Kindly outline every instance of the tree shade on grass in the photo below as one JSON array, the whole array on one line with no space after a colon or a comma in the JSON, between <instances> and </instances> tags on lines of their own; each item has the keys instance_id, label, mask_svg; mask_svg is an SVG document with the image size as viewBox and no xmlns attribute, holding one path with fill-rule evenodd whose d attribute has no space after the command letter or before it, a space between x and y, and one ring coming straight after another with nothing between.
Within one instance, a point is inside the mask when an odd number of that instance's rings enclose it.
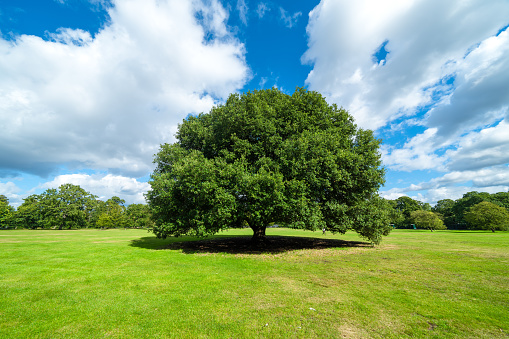
<instances>
[{"instance_id":1,"label":"tree shade on grass","mask_svg":"<svg viewBox=\"0 0 509 339\"><path fill-rule=\"evenodd\" d=\"M46 230L0 230L0 338L340 338L506 338L509 331L509 297L508 293L509 277L507 273L509 232L394 230L379 246L372 248L352 231L340 236L285 228L269 228L266 233L271 237L295 239L302 237L319 242L341 242L337 245L289 250L283 247L271 252L225 251L220 248L196 248L200 244L190 237L159 239L143 230L108 229ZM249 237L252 231L234 229L212 236L208 245L234 237ZM193 248L172 247L176 242L193 241Z\"/></svg>"},{"instance_id":2,"label":"tree shade on grass","mask_svg":"<svg viewBox=\"0 0 509 339\"><path fill-rule=\"evenodd\" d=\"M345 110L329 105L319 93L298 88L292 96L273 89L231 95L226 103L196 117L190 116L179 126L176 144L163 144L155 158L156 168L151 178L151 189L146 196L156 222L153 232L159 237L188 235L206 236L231 227L250 227L253 231L254 243L265 242L265 228L272 223L301 229L316 230L324 228L333 233L343 233L352 229L373 243L380 243L382 235L389 234L389 207L386 201L378 197L377 192L385 180L379 150L380 141L374 138L372 131L357 128L352 118Z\"/></svg>"}]
</instances>

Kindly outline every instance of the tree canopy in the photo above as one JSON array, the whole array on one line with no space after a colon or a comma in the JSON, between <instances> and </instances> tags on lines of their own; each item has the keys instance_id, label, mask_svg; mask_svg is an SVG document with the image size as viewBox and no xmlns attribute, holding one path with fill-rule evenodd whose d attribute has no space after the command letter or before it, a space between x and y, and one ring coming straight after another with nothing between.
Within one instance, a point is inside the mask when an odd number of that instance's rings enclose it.
<instances>
[{"instance_id":1,"label":"tree canopy","mask_svg":"<svg viewBox=\"0 0 509 339\"><path fill-rule=\"evenodd\" d=\"M504 208L487 201L483 201L469 208L469 210L465 213L464 217L471 227L472 228L490 230L493 232L496 230L509 230L509 212Z\"/></svg>"},{"instance_id":2,"label":"tree canopy","mask_svg":"<svg viewBox=\"0 0 509 339\"><path fill-rule=\"evenodd\" d=\"M443 222L440 218L436 213L430 211L420 210L416 210L411 213L411 219L417 227L422 228L428 229L431 231L436 230L440 230L447 229Z\"/></svg>"},{"instance_id":3,"label":"tree canopy","mask_svg":"<svg viewBox=\"0 0 509 339\"><path fill-rule=\"evenodd\" d=\"M130 204L125 211L129 228L152 228L153 224L149 207L145 204Z\"/></svg>"},{"instance_id":4,"label":"tree canopy","mask_svg":"<svg viewBox=\"0 0 509 339\"><path fill-rule=\"evenodd\" d=\"M51 188L40 194L35 194L28 196L15 212L13 207L7 205L6 209L12 214L3 213L5 200L0 195L0 228L7 226L34 229L70 229L96 227L105 228L132 227L151 227L150 212L147 205L135 204L125 207L125 201L115 196L105 201L97 200L96 196L86 191L78 185L64 184L57 189ZM6 226L4 220L11 220ZM10 217L3 217L4 214Z\"/></svg>"},{"instance_id":5,"label":"tree canopy","mask_svg":"<svg viewBox=\"0 0 509 339\"><path fill-rule=\"evenodd\" d=\"M15 210L12 206L9 205L9 202L8 198L4 195L0 195L0 229L5 228L9 228L11 225L13 221Z\"/></svg>"},{"instance_id":6,"label":"tree canopy","mask_svg":"<svg viewBox=\"0 0 509 339\"><path fill-rule=\"evenodd\" d=\"M442 216L445 225L451 225L455 223L455 216L453 212L453 208L455 204L455 201L451 199L442 199L441 201L440 199L432 209L432 211L436 213L441 216Z\"/></svg>"},{"instance_id":7,"label":"tree canopy","mask_svg":"<svg viewBox=\"0 0 509 339\"><path fill-rule=\"evenodd\" d=\"M102 211L99 215L96 223L97 227L104 229L110 228L125 227L127 226L127 219L125 213L125 209L124 205L126 201L118 197L114 196L107 200L102 207Z\"/></svg>"},{"instance_id":8,"label":"tree canopy","mask_svg":"<svg viewBox=\"0 0 509 339\"><path fill-rule=\"evenodd\" d=\"M495 206L502 209L495 209L501 213L505 211L509 213L509 192L488 193L484 192L471 191L466 193L460 198L456 200L448 199L444 199L440 200L432 207L428 204L413 199L407 196L403 196L393 200L387 200L391 207L390 219L396 228L409 228L413 222L418 228L428 228L417 222L412 216L413 211L431 211L444 223L446 228L453 229L491 229L481 222L477 222L472 213L467 217L468 212L476 211L475 216L479 217L479 207L472 210L473 206L478 205L483 202L487 202L491 203L491 209ZM504 223L501 222L502 228L492 224L495 229L504 229Z\"/></svg>"},{"instance_id":9,"label":"tree canopy","mask_svg":"<svg viewBox=\"0 0 509 339\"><path fill-rule=\"evenodd\" d=\"M319 93L298 88L292 96L273 89L231 95L225 103L197 116L190 116L179 125L175 144L163 144L155 158L156 169L151 177L151 188L146 197L153 214L155 224L153 231L159 237L187 235L206 236L227 228L249 226L253 231L253 241L264 241L266 227L274 223L291 227L312 230L325 228L332 233L343 233L351 229L374 243L379 243L382 235L387 235L390 230L388 213L390 208L386 201L378 197L377 192L385 180L379 150L380 141L374 138L372 131L357 128L351 116L343 109L328 104Z\"/></svg>"},{"instance_id":10,"label":"tree canopy","mask_svg":"<svg viewBox=\"0 0 509 339\"><path fill-rule=\"evenodd\" d=\"M66 229L86 227L89 220L89 216L96 203L96 197L77 185L69 184L63 184L57 189L48 189L40 195L35 194L25 198L23 203L18 207L15 218L18 226L32 229L43 228L47 229L51 228Z\"/></svg>"},{"instance_id":11,"label":"tree canopy","mask_svg":"<svg viewBox=\"0 0 509 339\"><path fill-rule=\"evenodd\" d=\"M432 208L428 203L424 203L413 199L407 196L402 196L394 200L390 200L389 202L392 208L391 218L391 222L399 228L408 228L413 221L411 214L414 211L421 210L428 211Z\"/></svg>"}]
</instances>

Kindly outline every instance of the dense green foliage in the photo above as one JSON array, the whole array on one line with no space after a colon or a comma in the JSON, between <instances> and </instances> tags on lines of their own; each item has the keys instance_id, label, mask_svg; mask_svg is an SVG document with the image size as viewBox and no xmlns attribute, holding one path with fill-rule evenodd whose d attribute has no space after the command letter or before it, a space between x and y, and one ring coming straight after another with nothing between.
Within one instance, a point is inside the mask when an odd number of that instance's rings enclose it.
<instances>
[{"instance_id":1,"label":"dense green foliage","mask_svg":"<svg viewBox=\"0 0 509 339\"><path fill-rule=\"evenodd\" d=\"M467 216L474 206L484 202L488 202L500 208L495 210L509 213L509 192L500 192L492 194L481 192L472 191L464 194L461 198L456 200L448 199L439 200L433 207L426 203L403 196L397 199L388 201L391 207L390 216L391 223L397 228L411 228L414 223L419 228L429 228L421 222L416 222L416 219L411 217L414 211L424 211L433 212L437 218L441 219L446 228L453 229L492 229L486 224L482 224L489 219L476 218L472 217L479 213L470 213L469 218ZM494 229L504 229L503 222L499 222L501 228ZM417 215L424 215L422 212ZM503 220L499 218L494 220Z\"/></svg>"},{"instance_id":2,"label":"dense green foliage","mask_svg":"<svg viewBox=\"0 0 509 339\"><path fill-rule=\"evenodd\" d=\"M231 95L226 103L196 117L189 117L179 126L176 144L163 144L155 158L156 167L150 182L152 188L146 196L155 218L154 233L159 237L189 235L206 236L228 228L249 226L253 231L253 240L263 240L267 226L273 223L301 229L315 230L324 228L333 233L344 233L351 229L376 244L390 231L388 203L378 197L377 192L384 180L379 150L380 141L374 138L372 131L359 129L345 110L329 105L319 93L299 89L291 96L273 89Z\"/></svg>"},{"instance_id":3,"label":"dense green foliage","mask_svg":"<svg viewBox=\"0 0 509 339\"><path fill-rule=\"evenodd\" d=\"M452 211L455 217L454 222L459 225L467 225L468 223L465 217L465 213L473 206L482 202L490 202L501 207L503 207L507 210L509 210L509 192L499 192L494 194L490 194L485 192L478 192L475 191L464 194L462 198L457 200L452 208Z\"/></svg>"},{"instance_id":4,"label":"dense green foliage","mask_svg":"<svg viewBox=\"0 0 509 339\"><path fill-rule=\"evenodd\" d=\"M101 228L107 228L130 227L135 228L152 226L150 211L146 205L133 204L133 206L125 207L125 201L117 197L112 197L105 202L98 200L96 196L86 191L78 185L65 184L56 189L49 189L41 194L35 194L28 196L16 210L9 205L7 199L0 199L0 228L56 229L73 229L94 227Z\"/></svg>"},{"instance_id":5,"label":"dense green foliage","mask_svg":"<svg viewBox=\"0 0 509 339\"><path fill-rule=\"evenodd\" d=\"M148 205L144 204L130 204L125 211L125 215L127 222L127 228L149 228L153 227L153 223Z\"/></svg>"},{"instance_id":6,"label":"dense green foliage","mask_svg":"<svg viewBox=\"0 0 509 339\"><path fill-rule=\"evenodd\" d=\"M442 230L446 228L443 222L440 218L436 213L430 211L420 210L416 210L412 212L410 217L413 222L417 227L422 228L429 229L430 231L437 230Z\"/></svg>"},{"instance_id":7,"label":"dense green foliage","mask_svg":"<svg viewBox=\"0 0 509 339\"><path fill-rule=\"evenodd\" d=\"M399 228L408 228L413 222L411 215L412 212L419 210L429 211L431 208L429 204L418 201L411 198L407 196L402 196L391 202L394 212L392 213L393 219L391 220L394 225Z\"/></svg>"},{"instance_id":8,"label":"dense green foliage","mask_svg":"<svg viewBox=\"0 0 509 339\"><path fill-rule=\"evenodd\" d=\"M441 216L444 222L444 224L449 225L453 225L455 222L455 215L453 211L453 208L455 204L455 201L451 199L441 199L443 200L439 200L431 210Z\"/></svg>"},{"instance_id":9,"label":"dense green foliage","mask_svg":"<svg viewBox=\"0 0 509 339\"><path fill-rule=\"evenodd\" d=\"M472 225L472 228L478 229L482 229L491 230L493 233L496 230L508 230L509 226L509 212L503 207L498 206L492 203L484 201L473 206L465 213L464 217L468 224Z\"/></svg>"},{"instance_id":10,"label":"dense green foliage","mask_svg":"<svg viewBox=\"0 0 509 339\"><path fill-rule=\"evenodd\" d=\"M127 221L125 213L125 201L115 196L106 201L103 207L103 211L99 216L97 222L97 226L104 229L111 228L116 228L118 227L123 228L127 227Z\"/></svg>"},{"instance_id":11,"label":"dense green foliage","mask_svg":"<svg viewBox=\"0 0 509 339\"><path fill-rule=\"evenodd\" d=\"M9 200L4 195L0 195L0 229L27 228L31 229L50 228L57 228L61 229L86 227L109 228L152 228L154 224L149 206L144 204L131 204L125 208L123 200L117 197L113 197L105 202L100 200L95 200L94 196L78 187L70 184L61 186L68 196L69 191L74 191L76 198L80 195L94 198L85 200L89 206L83 210L86 216L84 226L83 221L79 223L75 222L77 218L71 218L64 223L61 213L65 211L70 214L75 213L79 215L80 208L76 206L66 206L59 208L65 199L60 199L60 190L50 189L39 195L32 195L24 199L24 203L16 209L9 204ZM447 228L454 229L506 230L508 226L505 219L505 212L509 212L506 206L509 199L509 193L503 192L492 194L481 192L468 192L461 198L455 201L450 199L439 200L431 209L435 216L441 219ZM415 211L424 211L429 212L429 205L405 196L395 200L375 199L364 205L359 205L356 212L359 216L359 227L363 221L368 223L373 213L383 213L374 218L387 218L397 228L410 228L415 225L419 228L429 228L410 216ZM479 207L473 209L472 201L490 202L490 207L486 213L487 217L483 216ZM377 203L383 205L376 208L370 208ZM362 215L368 215L363 220ZM496 217L499 213L503 217Z\"/></svg>"},{"instance_id":12,"label":"dense green foliage","mask_svg":"<svg viewBox=\"0 0 509 339\"><path fill-rule=\"evenodd\" d=\"M9 201L8 198L3 195L0 195L0 229L7 228L8 228L12 225L14 216L15 210L12 206L9 205Z\"/></svg>"},{"instance_id":13,"label":"dense green foliage","mask_svg":"<svg viewBox=\"0 0 509 339\"><path fill-rule=\"evenodd\" d=\"M39 195L34 194L24 199L23 204L19 206L16 215L16 226L33 229L41 228L48 229L69 229L86 227L88 223L90 215L94 208L96 200L95 196L87 192L79 186L70 184L65 184L56 189L49 189Z\"/></svg>"}]
</instances>

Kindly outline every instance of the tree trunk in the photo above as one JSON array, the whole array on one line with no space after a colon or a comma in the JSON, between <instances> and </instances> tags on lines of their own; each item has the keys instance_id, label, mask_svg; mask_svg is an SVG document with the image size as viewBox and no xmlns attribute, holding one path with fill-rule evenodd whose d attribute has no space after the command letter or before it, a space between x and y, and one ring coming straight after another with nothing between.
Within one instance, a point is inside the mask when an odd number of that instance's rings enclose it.
<instances>
[{"instance_id":1,"label":"tree trunk","mask_svg":"<svg viewBox=\"0 0 509 339\"><path fill-rule=\"evenodd\" d=\"M251 242L256 245L262 244L267 242L268 241L265 233L266 229L266 226L259 226L261 227L255 226L251 226L251 227L253 231L253 236Z\"/></svg>"}]
</instances>

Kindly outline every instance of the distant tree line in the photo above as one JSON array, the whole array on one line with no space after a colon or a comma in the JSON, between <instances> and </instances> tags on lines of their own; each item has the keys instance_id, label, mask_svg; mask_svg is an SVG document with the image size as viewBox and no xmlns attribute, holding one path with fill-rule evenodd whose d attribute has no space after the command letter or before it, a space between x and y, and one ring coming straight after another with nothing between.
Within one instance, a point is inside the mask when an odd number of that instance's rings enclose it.
<instances>
[{"instance_id":1,"label":"distant tree line","mask_svg":"<svg viewBox=\"0 0 509 339\"><path fill-rule=\"evenodd\" d=\"M497 230L505 230L509 229L509 192L502 192L491 194L484 192L478 192L474 191L464 194L462 198L456 200L448 199L439 200L435 206L412 199L406 196L393 200L389 200L389 203L392 207L391 216L391 220L395 228L418 228L434 230L439 229L471 229L490 230L494 232Z\"/></svg>"},{"instance_id":2,"label":"distant tree line","mask_svg":"<svg viewBox=\"0 0 509 339\"><path fill-rule=\"evenodd\" d=\"M151 215L148 206L143 204L131 204L126 206L124 200L115 196L105 201L98 200L96 196L86 191L78 185L64 184L57 189L49 189L41 194L35 194L28 196L20 206L16 209L10 205L8 199L0 194L0 229L11 228L42 229L48 229L109 228L148 228L152 227Z\"/></svg>"},{"instance_id":3,"label":"distant tree line","mask_svg":"<svg viewBox=\"0 0 509 339\"><path fill-rule=\"evenodd\" d=\"M42 193L28 196L20 206L16 209L10 205L8 200L4 195L0 195L0 229L13 228L39 229L118 228L150 228L154 226L149 206L144 204L131 204L126 206L124 200L115 196L105 201L97 200L97 196L86 191L78 185L65 184L56 189L49 189ZM455 229L459 230L472 229L497 231L496 230L509 230L509 192L501 192L493 194L473 191L464 194L462 198L456 200L448 199L439 200L435 206L405 196L392 200L387 200L390 209L389 213L391 222L395 228L414 228L434 230L447 229Z\"/></svg>"}]
</instances>

